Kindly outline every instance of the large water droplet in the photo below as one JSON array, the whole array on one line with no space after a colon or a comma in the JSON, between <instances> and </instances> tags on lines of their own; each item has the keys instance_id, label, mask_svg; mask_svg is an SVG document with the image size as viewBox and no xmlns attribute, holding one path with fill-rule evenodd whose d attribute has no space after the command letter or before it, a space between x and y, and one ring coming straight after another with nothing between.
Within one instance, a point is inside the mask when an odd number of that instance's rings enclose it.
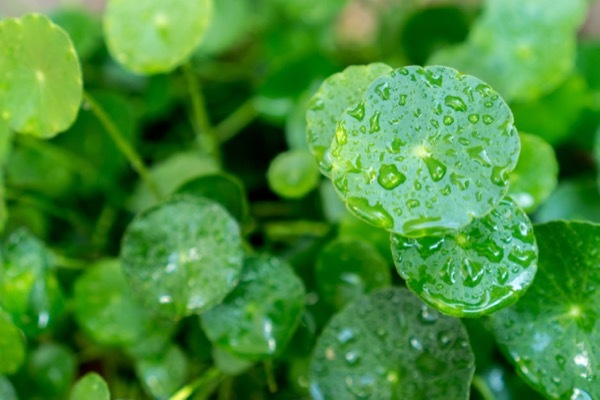
<instances>
[{"instance_id":1,"label":"large water droplet","mask_svg":"<svg viewBox=\"0 0 600 400\"><path fill-rule=\"evenodd\" d=\"M421 311L419 315L419 319L424 323L430 324L435 322L439 319L439 314L435 311L424 305L421 306Z\"/></svg>"},{"instance_id":2,"label":"large water droplet","mask_svg":"<svg viewBox=\"0 0 600 400\"><path fill-rule=\"evenodd\" d=\"M355 332L350 328L344 328L337 334L337 339L340 344L346 344L352 341L355 337Z\"/></svg>"},{"instance_id":3,"label":"large water droplet","mask_svg":"<svg viewBox=\"0 0 600 400\"><path fill-rule=\"evenodd\" d=\"M350 351L345 354L344 358L346 361L348 365L353 366L357 364L360 360L360 355L358 352L354 351Z\"/></svg>"},{"instance_id":4,"label":"large water droplet","mask_svg":"<svg viewBox=\"0 0 600 400\"><path fill-rule=\"evenodd\" d=\"M467 106L463 100L459 97L453 96L446 96L445 99L445 105L450 107L454 110L463 112L467 111Z\"/></svg>"},{"instance_id":5,"label":"large water droplet","mask_svg":"<svg viewBox=\"0 0 600 400\"><path fill-rule=\"evenodd\" d=\"M383 101L389 100L390 96L390 88L388 82L384 82L376 86L375 91Z\"/></svg>"},{"instance_id":6,"label":"large water droplet","mask_svg":"<svg viewBox=\"0 0 600 400\"><path fill-rule=\"evenodd\" d=\"M486 149L482 146L478 146L467 149L467 152L471 160L472 160L483 166L487 167L491 165L491 161L487 153Z\"/></svg>"},{"instance_id":7,"label":"large water droplet","mask_svg":"<svg viewBox=\"0 0 600 400\"><path fill-rule=\"evenodd\" d=\"M448 126L452 124L454 122L454 118L452 116L448 115L446 115L443 119L443 121L444 125Z\"/></svg>"},{"instance_id":8,"label":"large water droplet","mask_svg":"<svg viewBox=\"0 0 600 400\"><path fill-rule=\"evenodd\" d=\"M407 102L407 95L405 94L401 94L399 97L399 103L398 101L399 106L405 106Z\"/></svg>"},{"instance_id":9,"label":"large water droplet","mask_svg":"<svg viewBox=\"0 0 600 400\"><path fill-rule=\"evenodd\" d=\"M378 111L373 114L373 115L370 119L370 126L369 131L371 134L380 131L380 128L379 121L381 113Z\"/></svg>"},{"instance_id":10,"label":"large water droplet","mask_svg":"<svg viewBox=\"0 0 600 400\"><path fill-rule=\"evenodd\" d=\"M365 104L361 101L355 108L347 111L347 114L359 121L363 121L365 114Z\"/></svg>"},{"instance_id":11,"label":"large water droplet","mask_svg":"<svg viewBox=\"0 0 600 400\"><path fill-rule=\"evenodd\" d=\"M494 120L492 116L488 115L484 115L482 119L485 124L487 125L491 124Z\"/></svg>"},{"instance_id":12,"label":"large water droplet","mask_svg":"<svg viewBox=\"0 0 600 400\"><path fill-rule=\"evenodd\" d=\"M508 183L508 174L506 168L507 167L503 167L495 166L492 170L491 176L491 180L495 185L500 186L506 186Z\"/></svg>"},{"instance_id":13,"label":"large water droplet","mask_svg":"<svg viewBox=\"0 0 600 400\"><path fill-rule=\"evenodd\" d=\"M409 340L409 344L411 348L418 351L422 351L423 350L423 346L421 342L418 338L415 337L411 337Z\"/></svg>"},{"instance_id":14,"label":"large water droplet","mask_svg":"<svg viewBox=\"0 0 600 400\"><path fill-rule=\"evenodd\" d=\"M468 116L468 120L473 124L476 124L479 120L479 115L477 114L471 114Z\"/></svg>"},{"instance_id":15,"label":"large water droplet","mask_svg":"<svg viewBox=\"0 0 600 400\"><path fill-rule=\"evenodd\" d=\"M349 197L347 200L348 207L358 216L375 225L385 229L389 229L393 227L393 218L385 209L382 205L378 203L372 206L366 198L358 197Z\"/></svg>"},{"instance_id":16,"label":"large water droplet","mask_svg":"<svg viewBox=\"0 0 600 400\"><path fill-rule=\"evenodd\" d=\"M441 162L435 158L431 156L422 158L426 165L431 178L434 182L438 182L443 179L446 173L447 169L445 165Z\"/></svg>"},{"instance_id":17,"label":"large water droplet","mask_svg":"<svg viewBox=\"0 0 600 400\"><path fill-rule=\"evenodd\" d=\"M406 176L401 172L400 172L395 164L385 164L379 169L379 173L377 179L378 182L384 189L391 190L397 187L406 181Z\"/></svg>"}]
</instances>

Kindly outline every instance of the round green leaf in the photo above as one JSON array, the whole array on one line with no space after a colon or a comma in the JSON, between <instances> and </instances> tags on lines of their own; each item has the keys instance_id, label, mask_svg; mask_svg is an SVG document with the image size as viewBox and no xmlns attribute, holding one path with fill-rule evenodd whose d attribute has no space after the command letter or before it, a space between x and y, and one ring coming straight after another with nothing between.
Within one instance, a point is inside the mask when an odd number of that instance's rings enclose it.
<instances>
[{"instance_id":1,"label":"round green leaf","mask_svg":"<svg viewBox=\"0 0 600 400\"><path fill-rule=\"evenodd\" d=\"M167 398L183 385L187 377L188 371L188 362L183 352L179 347L172 345L169 349L158 357L154 358L140 360L136 364L136 371L138 376L148 393L155 398Z\"/></svg>"},{"instance_id":2,"label":"round green leaf","mask_svg":"<svg viewBox=\"0 0 600 400\"><path fill-rule=\"evenodd\" d=\"M90 337L100 344L109 345L126 346L138 341L147 329L148 318L143 309L133 300L133 296L121 269L120 264L117 260L105 260L87 269L77 280L74 285L73 304L74 315L78 323Z\"/></svg>"},{"instance_id":3,"label":"round green leaf","mask_svg":"<svg viewBox=\"0 0 600 400\"><path fill-rule=\"evenodd\" d=\"M245 260L238 286L231 292L221 304L201 315L202 325L208 337L215 345L236 355L248 359L261 359L275 356L287 345L300 319L304 306L305 293L303 283L294 273L290 266L282 260L266 255L248 256Z\"/></svg>"},{"instance_id":4,"label":"round green leaf","mask_svg":"<svg viewBox=\"0 0 600 400\"><path fill-rule=\"evenodd\" d=\"M74 121L78 113L82 97L82 76L78 58L70 39L64 31L44 16L36 14L30 14L18 19L8 18L0 21L0 74L3 78L0 82L0 117L8 122L10 128L20 133L47 138L67 129Z\"/></svg>"},{"instance_id":5,"label":"round green leaf","mask_svg":"<svg viewBox=\"0 0 600 400\"><path fill-rule=\"evenodd\" d=\"M73 387L70 396L70 400L110 400L110 392L108 386L102 377L96 373L88 373L77 381Z\"/></svg>"},{"instance_id":6,"label":"round green leaf","mask_svg":"<svg viewBox=\"0 0 600 400\"><path fill-rule=\"evenodd\" d=\"M532 226L526 214L513 201L505 199L488 215L473 222L460 230L440 236L433 236L417 238L408 238L398 235L392 235L392 250L398 272L406 281L409 288L428 304L444 313L455 316L478 316L490 313L515 303L525 292L532 282L537 269L537 248Z\"/></svg>"},{"instance_id":7,"label":"round green leaf","mask_svg":"<svg viewBox=\"0 0 600 400\"><path fill-rule=\"evenodd\" d=\"M311 366L311 394L314 399L361 399L368 398L381 400L394 399L429 400L467 399L471 380L474 372L474 357L469 345L467 333L459 320L444 316L423 304L405 288L387 288L363 297L344 309L332 318L317 341Z\"/></svg>"},{"instance_id":8,"label":"round green leaf","mask_svg":"<svg viewBox=\"0 0 600 400\"><path fill-rule=\"evenodd\" d=\"M68 391L75 376L76 368L76 357L70 349L60 344L48 343L41 345L31 353L28 362L28 373L31 384L35 386L37 394L44 398L63 398Z\"/></svg>"},{"instance_id":9,"label":"round green leaf","mask_svg":"<svg viewBox=\"0 0 600 400\"><path fill-rule=\"evenodd\" d=\"M236 284L242 265L242 244L238 225L222 206L207 199L179 196L143 212L136 217L127 228L122 242L121 253L121 260L124 272L135 294L149 307L160 313L178 317L204 311L221 302Z\"/></svg>"},{"instance_id":10,"label":"round green leaf","mask_svg":"<svg viewBox=\"0 0 600 400\"><path fill-rule=\"evenodd\" d=\"M6 314L0 311L0 353L3 357L0 357L0 374L10 374L17 371L24 361L25 357L25 341L22 332L14 325Z\"/></svg>"},{"instance_id":11,"label":"round green leaf","mask_svg":"<svg viewBox=\"0 0 600 400\"><path fill-rule=\"evenodd\" d=\"M377 288L387 286L391 283L390 269L386 260L380 255L375 247L368 242L359 240L339 239L326 246L319 255L316 264L316 278L318 290L322 298L337 309L341 309L344 305L353 301L362 295L370 292Z\"/></svg>"},{"instance_id":12,"label":"round green leaf","mask_svg":"<svg viewBox=\"0 0 600 400\"><path fill-rule=\"evenodd\" d=\"M393 68L381 63L374 63L369 65L359 66L351 66L342 71L331 76L324 81L319 89L309 102L306 114L307 125L306 130L306 138L309 148L315 157L323 174L329 175L331 168L328 151L336 131L336 124L343 111L359 101L371 82L382 75L390 72Z\"/></svg>"},{"instance_id":13,"label":"round green leaf","mask_svg":"<svg viewBox=\"0 0 600 400\"><path fill-rule=\"evenodd\" d=\"M186 60L198 45L208 27L211 18L213 4L212 0L173 0L166 2L159 0L108 0L104 19L104 31L110 53L122 65L134 72L145 74L152 74L171 71Z\"/></svg>"},{"instance_id":14,"label":"round green leaf","mask_svg":"<svg viewBox=\"0 0 600 400\"><path fill-rule=\"evenodd\" d=\"M558 163L552 146L537 136L525 134L520 134L521 144L521 150L518 162L515 168L510 175L509 196L522 208L528 212L532 212L549 197L556 187L558 179Z\"/></svg>"},{"instance_id":15,"label":"round green leaf","mask_svg":"<svg viewBox=\"0 0 600 400\"><path fill-rule=\"evenodd\" d=\"M573 69L576 52L577 31L585 16L588 5L588 0L558 0L553 2L551 7L543 0L486 0L482 14L472 28L467 42L461 45L441 50L429 60L429 64L438 64L449 65L484 79L508 100L533 100L557 87Z\"/></svg>"},{"instance_id":16,"label":"round green leaf","mask_svg":"<svg viewBox=\"0 0 600 400\"><path fill-rule=\"evenodd\" d=\"M11 382L8 378L1 376L0 377L0 398L4 400L18 400L16 393L13 386Z\"/></svg>"},{"instance_id":17,"label":"round green leaf","mask_svg":"<svg viewBox=\"0 0 600 400\"><path fill-rule=\"evenodd\" d=\"M54 264L54 258L44 244L25 230L21 229L12 233L3 247L3 262L0 268L0 305L12 318L14 323L25 332L27 336L35 336L48 330L54 325L65 309L65 299L57 279L50 269Z\"/></svg>"},{"instance_id":18,"label":"round green leaf","mask_svg":"<svg viewBox=\"0 0 600 400\"><path fill-rule=\"evenodd\" d=\"M549 398L556 399L577 399L592 400L600 397L600 225L580 222L555 221L535 226L540 255L538 272L535 282L523 298L512 307L493 315L493 326L499 344L510 359L515 363L521 374L532 386Z\"/></svg>"},{"instance_id":19,"label":"round green leaf","mask_svg":"<svg viewBox=\"0 0 600 400\"><path fill-rule=\"evenodd\" d=\"M176 191L176 193L184 194L188 194L213 200L221 204L241 223L245 222L249 216L249 208L246 191L241 181L235 176L223 173L201 176L183 183Z\"/></svg>"},{"instance_id":20,"label":"round green leaf","mask_svg":"<svg viewBox=\"0 0 600 400\"><path fill-rule=\"evenodd\" d=\"M488 85L476 78L461 74L454 69L438 66L424 68L412 66L398 69L375 80L368 88L361 102L345 111L341 117L331 146L332 179L340 196L344 199L350 211L367 222L390 231L408 236L421 236L446 230L461 229L473 219L487 214L498 204L508 189L508 174L516 164L519 152L519 139L510 110L504 101Z\"/></svg>"},{"instance_id":21,"label":"round green leaf","mask_svg":"<svg viewBox=\"0 0 600 400\"><path fill-rule=\"evenodd\" d=\"M600 197L596 183L595 181L585 179L581 180L575 180L571 179L562 181L544 204L541 205L536 213L536 222L546 222L559 219L572 220L581 220L595 222L600 222Z\"/></svg>"},{"instance_id":22,"label":"round green leaf","mask_svg":"<svg viewBox=\"0 0 600 400\"><path fill-rule=\"evenodd\" d=\"M291 150L278 154L272 161L267 172L267 177L270 188L279 195L286 198L300 198L304 196L318 185L319 179L319 172L313 158L310 153L304 150Z\"/></svg>"}]
</instances>

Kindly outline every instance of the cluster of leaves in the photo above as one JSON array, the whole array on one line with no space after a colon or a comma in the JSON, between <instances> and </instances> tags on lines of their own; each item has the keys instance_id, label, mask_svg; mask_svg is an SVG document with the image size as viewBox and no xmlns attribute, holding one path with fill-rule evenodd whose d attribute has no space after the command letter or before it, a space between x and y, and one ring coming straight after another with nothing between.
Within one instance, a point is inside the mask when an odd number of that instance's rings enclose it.
<instances>
[{"instance_id":1,"label":"cluster of leaves","mask_svg":"<svg viewBox=\"0 0 600 400\"><path fill-rule=\"evenodd\" d=\"M464 1L260 0L109 0L101 17L73 8L0 20L0 160L2 167L0 221L3 231L0 273L0 399L70 399L151 398L177 400L262 398L365 399L555 399L588 400L600 398L600 146L600 41L578 39L577 32L589 11L587 0L485 0L481 4Z\"/></svg>"}]
</instances>

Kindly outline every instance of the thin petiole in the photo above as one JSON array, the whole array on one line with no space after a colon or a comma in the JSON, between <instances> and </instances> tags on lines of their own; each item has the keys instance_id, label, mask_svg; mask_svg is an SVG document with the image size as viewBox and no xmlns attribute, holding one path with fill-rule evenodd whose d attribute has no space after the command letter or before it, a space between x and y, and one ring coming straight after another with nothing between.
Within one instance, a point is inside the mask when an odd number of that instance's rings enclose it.
<instances>
[{"instance_id":1,"label":"thin petiole","mask_svg":"<svg viewBox=\"0 0 600 400\"><path fill-rule=\"evenodd\" d=\"M254 99L251 98L246 101L225 119L215 127L218 140L222 143L231 139L252 122L259 114L254 104Z\"/></svg>"},{"instance_id":2,"label":"thin petiole","mask_svg":"<svg viewBox=\"0 0 600 400\"><path fill-rule=\"evenodd\" d=\"M149 174L148 170L141 157L130 143L126 139L118 127L103 108L100 105L89 93L84 92L84 99L89 106L91 111L98 119L123 155L127 158L136 172L137 172L158 201L163 197L158 187Z\"/></svg>"},{"instance_id":3,"label":"thin petiole","mask_svg":"<svg viewBox=\"0 0 600 400\"><path fill-rule=\"evenodd\" d=\"M189 384L182 388L169 398L169 400L187 400L194 392L198 391L196 398L202 399L208 398L217 387L220 382L224 377L224 374L214 367L209 369L201 376Z\"/></svg>"}]
</instances>

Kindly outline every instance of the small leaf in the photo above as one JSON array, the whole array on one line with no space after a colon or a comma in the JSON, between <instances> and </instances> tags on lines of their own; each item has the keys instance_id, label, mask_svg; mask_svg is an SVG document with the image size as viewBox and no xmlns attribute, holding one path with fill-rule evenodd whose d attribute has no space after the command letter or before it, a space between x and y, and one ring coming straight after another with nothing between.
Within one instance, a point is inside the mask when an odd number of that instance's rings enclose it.
<instances>
[{"instance_id":1,"label":"small leaf","mask_svg":"<svg viewBox=\"0 0 600 400\"><path fill-rule=\"evenodd\" d=\"M358 240L339 239L330 243L320 252L316 264L315 277L320 295L330 304L339 309L362 295L381 287L387 286L391 283L390 268L387 262L369 242Z\"/></svg>"},{"instance_id":2,"label":"small leaf","mask_svg":"<svg viewBox=\"0 0 600 400\"><path fill-rule=\"evenodd\" d=\"M319 179L319 172L313 158L310 153L304 150L292 150L281 153L274 158L269 166L267 173L267 177L270 188L276 193L282 197L287 198L300 198L306 195L318 185Z\"/></svg>"},{"instance_id":3,"label":"small leaf","mask_svg":"<svg viewBox=\"0 0 600 400\"><path fill-rule=\"evenodd\" d=\"M117 260L106 260L89 267L77 280L74 285L73 303L74 315L78 323L91 338L101 344L111 346L126 346L141 342L143 336L147 338L152 330L151 325L156 321L151 321L144 309L133 300L133 296L121 269L120 264Z\"/></svg>"},{"instance_id":4,"label":"small leaf","mask_svg":"<svg viewBox=\"0 0 600 400\"><path fill-rule=\"evenodd\" d=\"M491 313L514 303L523 295L532 282L537 269L537 248L531 223L524 211L518 208L513 201L505 199L488 215L473 222L460 230L440 236L432 236L413 239L392 234L392 250L398 272L406 280L407 286L429 305L449 315L460 317L468 316L473 317Z\"/></svg>"},{"instance_id":5,"label":"small leaf","mask_svg":"<svg viewBox=\"0 0 600 400\"><path fill-rule=\"evenodd\" d=\"M304 306L304 286L288 264L271 256L262 255L258 256L248 256L245 260L238 286L229 294L221 304L201 315L202 326L213 344L228 351L241 358L256 360L272 357L281 352L288 343L299 322Z\"/></svg>"},{"instance_id":6,"label":"small leaf","mask_svg":"<svg viewBox=\"0 0 600 400\"><path fill-rule=\"evenodd\" d=\"M581 222L556 221L534 226L540 251L539 269L535 282L523 298L512 307L493 315L493 326L498 342L505 353L514 363L523 377L535 388L549 398L591 399L600 398L600 278L600 225Z\"/></svg>"},{"instance_id":7,"label":"small leaf","mask_svg":"<svg viewBox=\"0 0 600 400\"><path fill-rule=\"evenodd\" d=\"M547 222L560 219L571 220L578 220L596 222L600 222L600 195L595 181L585 179L568 179L562 181L548 199L539 208L536 213L536 222Z\"/></svg>"},{"instance_id":8,"label":"small leaf","mask_svg":"<svg viewBox=\"0 0 600 400\"><path fill-rule=\"evenodd\" d=\"M424 400L468 399L470 383L474 372L474 357L469 345L466 331L459 320L442 315L423 304L406 289L388 288L364 296L344 309L332 318L317 341L311 366L311 394L314 399L358 399L369 398L383 400L401 399Z\"/></svg>"},{"instance_id":9,"label":"small leaf","mask_svg":"<svg viewBox=\"0 0 600 400\"><path fill-rule=\"evenodd\" d=\"M73 352L68 348L61 344L47 343L41 345L32 352L28 360L28 365L27 370L31 385L35 387L36 393L44 398L64 398L70 388L75 376L76 362L76 358Z\"/></svg>"},{"instance_id":10,"label":"small leaf","mask_svg":"<svg viewBox=\"0 0 600 400\"><path fill-rule=\"evenodd\" d=\"M112 56L124 66L134 72L145 74L151 74L169 72L184 62L198 45L208 27L212 14L213 0L173 0L166 2L159 0L108 0L104 19L104 31L108 47Z\"/></svg>"},{"instance_id":11,"label":"small leaf","mask_svg":"<svg viewBox=\"0 0 600 400\"><path fill-rule=\"evenodd\" d=\"M143 384L147 392L155 398L167 398L182 386L186 379L188 374L189 365L184 353L179 347L172 345L166 352L155 358L143 359L138 361L135 366L136 372L140 380Z\"/></svg>"},{"instance_id":12,"label":"small leaf","mask_svg":"<svg viewBox=\"0 0 600 400\"><path fill-rule=\"evenodd\" d=\"M137 216L126 229L121 248L121 260L124 272L134 292L144 304L158 313L174 317L180 317L204 311L221 302L236 284L242 265L242 244L238 225L222 206L207 199L183 196L179 196L146 210Z\"/></svg>"},{"instance_id":13,"label":"small leaf","mask_svg":"<svg viewBox=\"0 0 600 400\"><path fill-rule=\"evenodd\" d=\"M310 99L306 115L307 124L306 131L306 140L312 153L315 157L323 174L329 175L331 168L328 152L333 138L335 134L337 122L344 110L358 102L361 98L371 82L376 78L391 71L391 67L381 63L376 63L362 66L351 66L342 71L331 76L324 81L315 95Z\"/></svg>"},{"instance_id":14,"label":"small leaf","mask_svg":"<svg viewBox=\"0 0 600 400\"><path fill-rule=\"evenodd\" d=\"M9 123L10 128L17 132L45 138L52 137L65 130L74 122L80 107L82 96L82 76L79 61L71 40L65 32L46 17L38 14L30 14L20 18L8 18L0 21L0 74L3 78L0 84L0 117Z\"/></svg>"},{"instance_id":15,"label":"small leaf","mask_svg":"<svg viewBox=\"0 0 600 400\"><path fill-rule=\"evenodd\" d=\"M17 371L24 361L26 352L24 336L20 330L11 322L10 317L0 310L0 354L3 354L0 358L0 374L11 374Z\"/></svg>"},{"instance_id":16,"label":"small leaf","mask_svg":"<svg viewBox=\"0 0 600 400\"><path fill-rule=\"evenodd\" d=\"M0 377L0 398L4 400L18 400L16 393L13 386L11 382L8 378L1 376Z\"/></svg>"},{"instance_id":17,"label":"small leaf","mask_svg":"<svg viewBox=\"0 0 600 400\"><path fill-rule=\"evenodd\" d=\"M518 163L510 176L509 196L522 208L528 212L532 212L549 197L556 187L558 179L558 163L553 148L546 142L542 139L536 136L521 133L521 150Z\"/></svg>"},{"instance_id":18,"label":"small leaf","mask_svg":"<svg viewBox=\"0 0 600 400\"><path fill-rule=\"evenodd\" d=\"M96 373L88 373L77 381L73 387L70 396L70 400L110 400L110 392L108 386L102 377Z\"/></svg>"},{"instance_id":19,"label":"small leaf","mask_svg":"<svg viewBox=\"0 0 600 400\"><path fill-rule=\"evenodd\" d=\"M3 247L3 262L0 266L0 305L12 318L14 323L25 332L28 337L33 337L51 329L65 310L65 301L63 293L55 274L50 268L54 265L54 257L40 240L36 238L23 228L12 233Z\"/></svg>"},{"instance_id":20,"label":"small leaf","mask_svg":"<svg viewBox=\"0 0 600 400\"><path fill-rule=\"evenodd\" d=\"M485 216L497 205L508 190L508 175L516 164L519 152L519 139L510 110L504 101L485 83L474 77L462 74L451 68L437 66L424 68L412 66L398 69L373 81L360 102L343 113L331 145L332 179L340 197L344 199L350 211L367 222L389 231L407 236L419 236L463 228L474 218Z\"/></svg>"}]
</instances>

